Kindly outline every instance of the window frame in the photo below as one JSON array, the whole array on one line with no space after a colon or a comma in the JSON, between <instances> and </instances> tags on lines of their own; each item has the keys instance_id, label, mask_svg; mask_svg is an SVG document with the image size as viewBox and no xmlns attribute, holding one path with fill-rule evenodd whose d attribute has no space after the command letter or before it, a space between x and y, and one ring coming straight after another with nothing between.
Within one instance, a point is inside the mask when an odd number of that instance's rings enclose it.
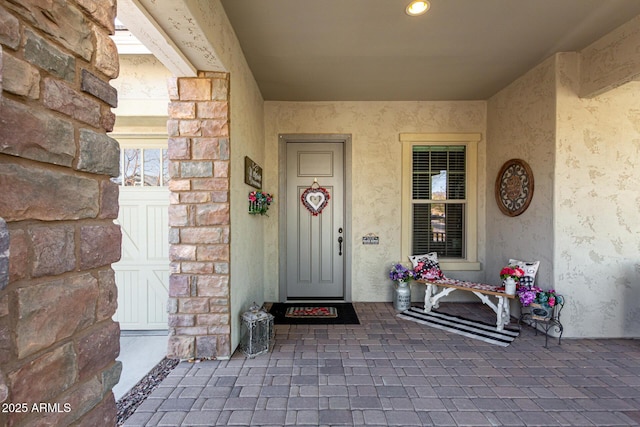
<instances>
[{"instance_id":1,"label":"window frame","mask_svg":"<svg viewBox=\"0 0 640 427\"><path fill-rule=\"evenodd\" d=\"M163 171L162 166L162 150L168 150L168 138L166 135L145 133L147 134L115 133L110 135L111 137L117 140L120 146L120 172L122 175L124 149L138 149L142 150L155 149L160 149L161 172ZM118 186L122 189L163 189L167 189L169 184L168 182L161 178L162 185L158 186L148 186L143 184L132 186L125 186L123 181ZM143 171L142 178L144 175Z\"/></svg>"},{"instance_id":2,"label":"window frame","mask_svg":"<svg viewBox=\"0 0 640 427\"><path fill-rule=\"evenodd\" d=\"M461 145L466 147L465 184L466 188L465 211L465 258L439 258L442 270L475 271L481 270L478 260L477 226L478 222L478 182L478 172L477 168L478 154L478 144L482 137L480 133L400 133L400 140L402 147L402 219L401 223L402 233L401 245L402 259L406 259L411 255L413 220L413 200L412 159L414 146L426 146Z\"/></svg>"}]
</instances>

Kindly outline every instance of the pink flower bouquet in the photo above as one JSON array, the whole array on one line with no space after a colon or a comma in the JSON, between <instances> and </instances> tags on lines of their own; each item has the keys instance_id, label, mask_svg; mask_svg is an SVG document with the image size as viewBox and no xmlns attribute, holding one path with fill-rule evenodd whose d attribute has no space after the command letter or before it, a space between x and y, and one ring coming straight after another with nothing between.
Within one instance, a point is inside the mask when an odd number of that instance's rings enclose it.
<instances>
[{"instance_id":1,"label":"pink flower bouquet","mask_svg":"<svg viewBox=\"0 0 640 427\"><path fill-rule=\"evenodd\" d=\"M510 265L508 266L503 268L500 272L500 277L503 281L504 280L510 277L514 279L517 283L525 274L524 270L516 266Z\"/></svg>"}]
</instances>

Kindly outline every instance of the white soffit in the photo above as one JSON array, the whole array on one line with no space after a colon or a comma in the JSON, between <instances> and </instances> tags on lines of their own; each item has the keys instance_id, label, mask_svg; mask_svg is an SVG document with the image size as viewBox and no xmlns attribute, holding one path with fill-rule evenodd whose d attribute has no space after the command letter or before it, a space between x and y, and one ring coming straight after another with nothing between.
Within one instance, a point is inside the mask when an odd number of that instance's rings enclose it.
<instances>
[{"instance_id":1,"label":"white soffit","mask_svg":"<svg viewBox=\"0 0 640 427\"><path fill-rule=\"evenodd\" d=\"M118 19L127 26L128 30L169 70L177 77L192 77L197 76L197 70L176 45L157 23L156 21L140 3L138 0L119 0L117 8Z\"/></svg>"},{"instance_id":2,"label":"white soffit","mask_svg":"<svg viewBox=\"0 0 640 427\"><path fill-rule=\"evenodd\" d=\"M125 0L129 2L135 2L139 8L146 11L149 16L166 37L171 40L174 46L178 46L182 56L198 71L228 72L218 52L224 48L227 35L219 33L220 26L228 22L223 9L217 0ZM135 35L134 29L130 28ZM151 46L147 46L152 50Z\"/></svg>"},{"instance_id":3,"label":"white soffit","mask_svg":"<svg viewBox=\"0 0 640 427\"><path fill-rule=\"evenodd\" d=\"M115 35L111 36L117 47L118 54L123 55L137 55L152 54L152 52L143 44L128 30L116 30Z\"/></svg>"}]
</instances>

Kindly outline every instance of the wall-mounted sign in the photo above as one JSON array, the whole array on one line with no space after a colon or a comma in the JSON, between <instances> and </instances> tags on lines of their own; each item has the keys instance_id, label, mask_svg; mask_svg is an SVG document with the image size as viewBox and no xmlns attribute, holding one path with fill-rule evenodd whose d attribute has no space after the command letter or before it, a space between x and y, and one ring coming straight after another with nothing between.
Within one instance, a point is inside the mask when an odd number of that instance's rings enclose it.
<instances>
[{"instance_id":1,"label":"wall-mounted sign","mask_svg":"<svg viewBox=\"0 0 640 427\"><path fill-rule=\"evenodd\" d=\"M370 233L362 237L362 244L365 245L378 245L379 243L379 237L372 233Z\"/></svg>"},{"instance_id":2,"label":"wall-mounted sign","mask_svg":"<svg viewBox=\"0 0 640 427\"><path fill-rule=\"evenodd\" d=\"M245 156L245 183L255 188L262 189L262 168L252 160L249 157Z\"/></svg>"}]
</instances>

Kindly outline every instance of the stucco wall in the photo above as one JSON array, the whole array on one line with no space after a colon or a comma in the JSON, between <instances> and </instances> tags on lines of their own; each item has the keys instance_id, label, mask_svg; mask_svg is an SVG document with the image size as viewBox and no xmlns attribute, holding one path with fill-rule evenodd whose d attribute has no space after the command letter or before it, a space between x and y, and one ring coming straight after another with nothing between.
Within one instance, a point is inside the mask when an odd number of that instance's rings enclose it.
<instances>
[{"instance_id":1,"label":"stucco wall","mask_svg":"<svg viewBox=\"0 0 640 427\"><path fill-rule=\"evenodd\" d=\"M230 74L231 114L230 137L230 158L231 162L230 179L231 231L230 277L232 350L236 347L240 338L240 314L247 310L253 301L261 305L264 301L262 288L267 283L263 275L264 264L263 251L263 233L265 225L265 218L247 214L247 195L254 189L244 183L244 157L248 156L264 168L266 163L265 157L263 121L263 100L254 78L250 71L234 32L219 1L194 1L187 4L208 39L214 41L220 62ZM263 185L268 186L277 183L277 177L274 181L264 180Z\"/></svg>"},{"instance_id":2,"label":"stucco wall","mask_svg":"<svg viewBox=\"0 0 640 427\"><path fill-rule=\"evenodd\" d=\"M553 287L553 240L553 193L555 137L555 72L554 59L550 58L504 89L488 101L487 146L487 250L486 267L488 283L499 284L499 270L505 266L510 258L541 262L537 277L537 284L543 288ZM530 165L534 176L535 188L531 204L523 214L515 217L508 217L499 210L494 193L495 180L500 169L506 161L514 158L522 159Z\"/></svg>"},{"instance_id":3,"label":"stucco wall","mask_svg":"<svg viewBox=\"0 0 640 427\"><path fill-rule=\"evenodd\" d=\"M581 97L589 98L632 81L640 79L640 53L637 48L640 43L640 14L623 25L599 39L581 51L580 80L579 93Z\"/></svg>"},{"instance_id":4,"label":"stucco wall","mask_svg":"<svg viewBox=\"0 0 640 427\"><path fill-rule=\"evenodd\" d=\"M452 277L499 283L498 272L510 257L542 261L538 279L542 287L555 287L568 296L565 336L638 336L638 313L631 302L638 300L638 248L637 216L638 197L628 183L637 181L638 134L637 81L592 100L578 99L574 87L577 83L574 54L563 54L548 59L486 102L268 102L264 103L219 1L211 1L211 10L199 1L191 1L188 8L215 45L225 69L231 73L231 272L231 316L233 349L239 340L239 315L252 301L278 301L278 210L280 206L278 195L268 217L254 217L246 214L246 195L253 189L243 183L244 155L263 166L265 191L276 192L278 184L278 133L339 133L352 135L352 185L353 199L351 241L353 301L389 301L393 292L386 273L389 263L400 258L401 147L397 136L402 132L480 132L485 136L479 146L478 169L478 258L484 269L476 272L446 272ZM523 158L532 168L535 178L535 192L529 209L519 217L509 218L501 214L494 199L494 180L501 165L510 158ZM381 238L379 246L362 246L360 237L373 232ZM601 310L603 298L607 307L604 324L587 331ZM607 203L606 215L594 212L604 199ZM584 185L593 181L601 188ZM603 172L604 164L615 166ZM593 314L578 314L584 310Z\"/></svg>"},{"instance_id":5,"label":"stucco wall","mask_svg":"<svg viewBox=\"0 0 640 427\"><path fill-rule=\"evenodd\" d=\"M638 250L640 246L640 196L637 189L640 133L640 82L633 82L591 99L579 99L579 53L562 53L548 59L489 100L487 132L487 186L491 191L499 167L510 158L522 158L530 164L535 178L535 192L529 209L519 217L511 218L501 214L494 200L489 201L487 207L487 281L492 282L489 272L498 270L510 257L541 261L537 284L544 288L555 288L566 297L567 303L562 316L565 337L636 337L640 335L640 292Z\"/></svg>"},{"instance_id":6,"label":"stucco wall","mask_svg":"<svg viewBox=\"0 0 640 427\"><path fill-rule=\"evenodd\" d=\"M262 288L264 284L263 267L263 232L265 225L265 219L247 214L247 195L253 189L244 183L244 157L248 156L264 168L263 100L234 33L219 1L194 1L187 4L191 15L205 33L208 39L215 41L216 51L225 70L230 73L230 91L232 99L230 106L231 123L229 133L230 161L230 183L229 194L231 214L230 259L231 350L236 348L240 338L240 314L248 309L253 300L261 305L264 301ZM121 77L114 84L118 90L121 101L117 115L149 115L166 116L169 99L166 81L172 74L156 59L150 55L123 56Z\"/></svg>"},{"instance_id":7,"label":"stucco wall","mask_svg":"<svg viewBox=\"0 0 640 427\"><path fill-rule=\"evenodd\" d=\"M566 336L595 337L640 337L640 194L638 187L640 176L640 82L632 82L591 99L582 99L577 97L579 74L576 54L563 54L558 56L557 107L557 150L556 154L555 207L556 213L555 278L556 285L568 298L568 304L563 314Z\"/></svg>"},{"instance_id":8,"label":"stucco wall","mask_svg":"<svg viewBox=\"0 0 640 427\"><path fill-rule=\"evenodd\" d=\"M401 144L398 137L401 132L476 132L485 133L485 102L267 102L265 102L265 175L270 189L277 187L279 169L278 160L278 134L283 133L315 133L350 134L352 138L352 200L351 261L352 297L354 301L390 301L392 294L391 281L387 278L389 265L401 257ZM265 232L265 300L278 301L278 209L282 207L276 202L267 221L268 226ZM484 174L485 144L482 140L479 145L478 174L479 213L478 232L479 260L483 261L486 236L484 222L486 179ZM484 271L470 272L448 272L452 277L483 280ZM372 232L380 237L380 245L362 245L362 236ZM418 290L414 288L414 301L421 297Z\"/></svg>"},{"instance_id":9,"label":"stucco wall","mask_svg":"<svg viewBox=\"0 0 640 427\"><path fill-rule=\"evenodd\" d=\"M167 79L172 76L168 69L161 64L153 55L120 55L120 75L112 84L118 91L118 108L114 110L117 116L167 116L167 108L169 100L167 89Z\"/></svg>"}]
</instances>

